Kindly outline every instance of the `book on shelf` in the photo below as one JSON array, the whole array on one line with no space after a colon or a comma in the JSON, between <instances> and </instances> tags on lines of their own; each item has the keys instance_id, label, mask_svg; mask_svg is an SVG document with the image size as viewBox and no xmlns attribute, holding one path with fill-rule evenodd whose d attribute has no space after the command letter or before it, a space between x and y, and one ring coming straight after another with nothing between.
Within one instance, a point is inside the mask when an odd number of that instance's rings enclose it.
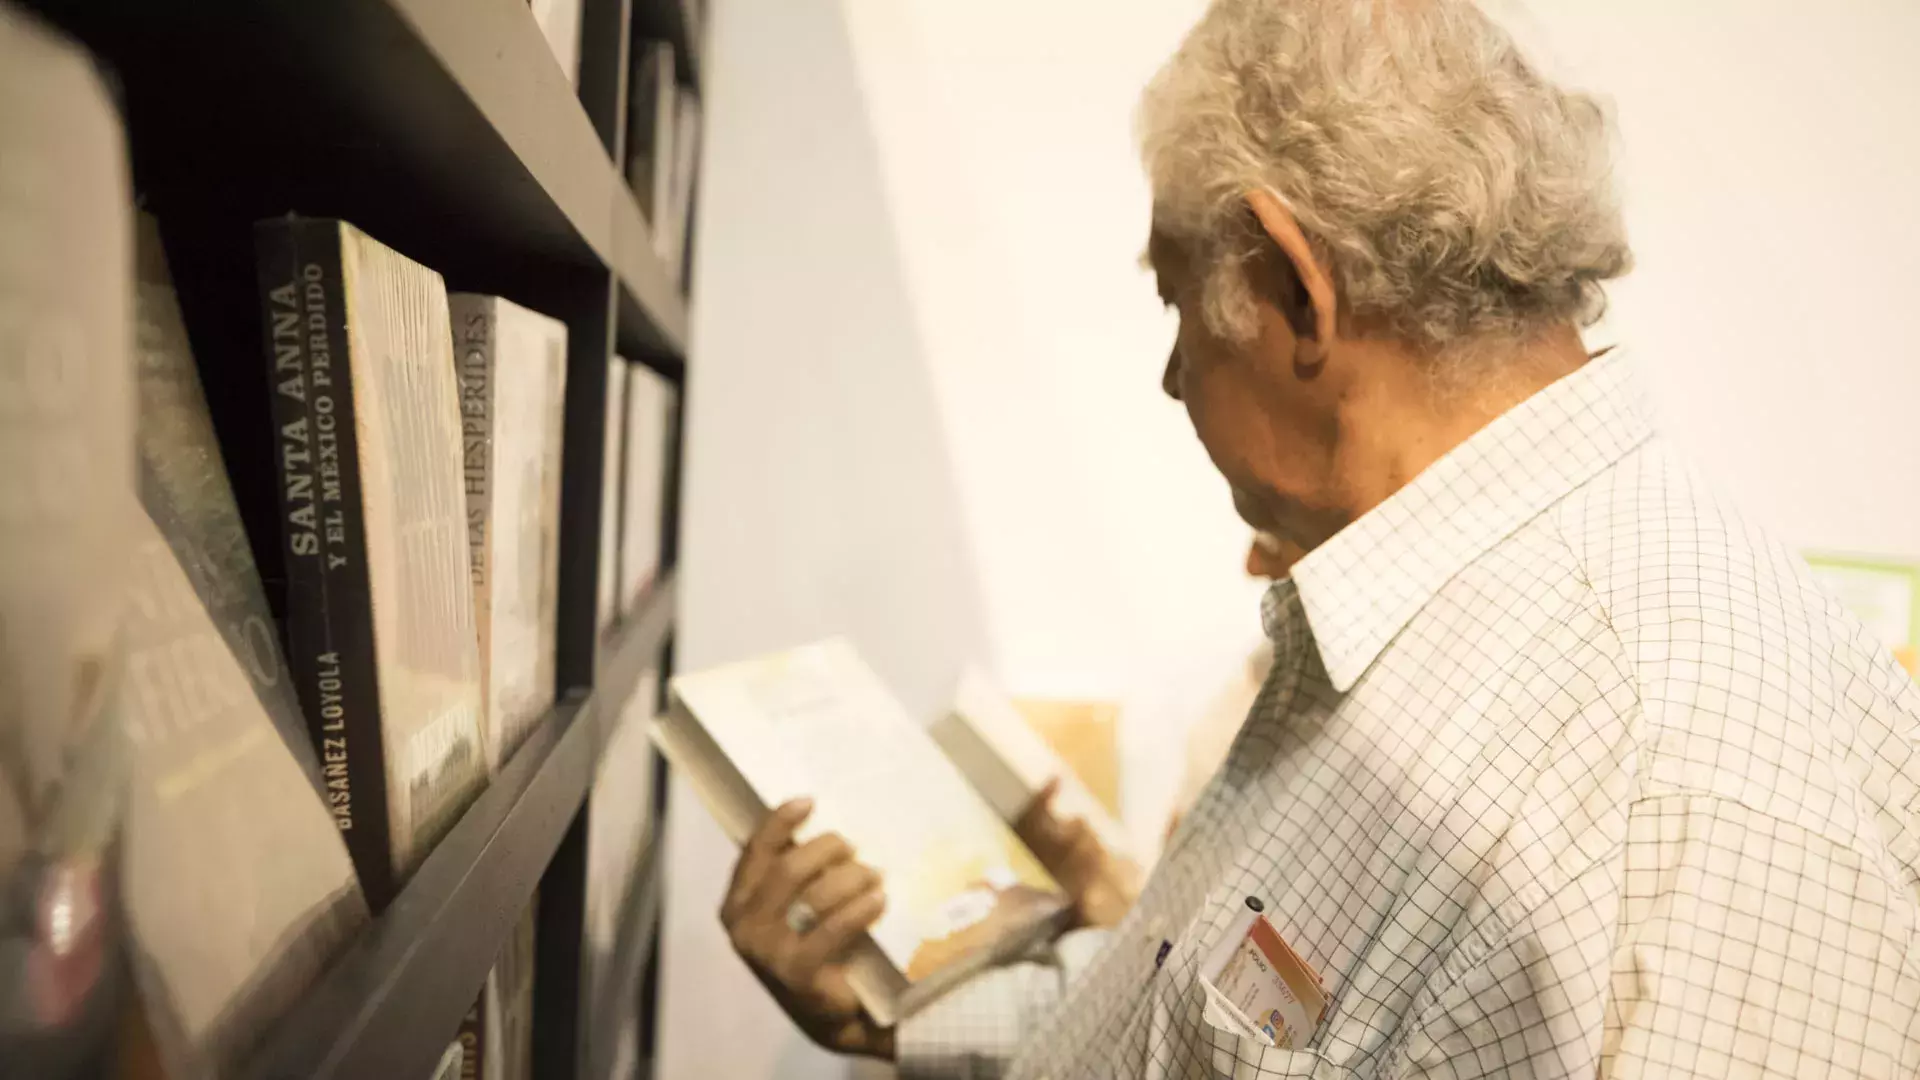
<instances>
[{"instance_id":1,"label":"book on shelf","mask_svg":"<svg viewBox=\"0 0 1920 1080\"><path fill-rule=\"evenodd\" d=\"M119 625L130 566L130 525L138 515L133 476L131 205L122 132L113 100L86 52L12 5L0 4L0 327L0 605L0 785L0 1020L0 1070L38 1078L94 1075L108 1038L121 979L114 852L130 761L117 698L123 669ZM35 918L35 912L61 911L67 919Z\"/></svg>"},{"instance_id":2,"label":"book on shelf","mask_svg":"<svg viewBox=\"0 0 1920 1080\"><path fill-rule=\"evenodd\" d=\"M605 388L600 525L596 603L596 626L598 634L604 634L618 616L619 582L618 558L620 552L622 468L629 363L616 355L608 361Z\"/></svg>"},{"instance_id":3,"label":"book on shelf","mask_svg":"<svg viewBox=\"0 0 1920 1080\"><path fill-rule=\"evenodd\" d=\"M554 699L558 571L558 540L567 331L562 323L494 296L457 293L448 295L459 379L469 572L478 633L488 772L494 774L538 723Z\"/></svg>"},{"instance_id":4,"label":"book on shelf","mask_svg":"<svg viewBox=\"0 0 1920 1080\"><path fill-rule=\"evenodd\" d=\"M638 1080L641 1070L640 1020L638 1010L629 1010L622 1014L607 1080Z\"/></svg>"},{"instance_id":5,"label":"book on shelf","mask_svg":"<svg viewBox=\"0 0 1920 1080\"><path fill-rule=\"evenodd\" d=\"M557 62L572 84L577 86L579 79L583 0L528 0L533 16Z\"/></svg>"},{"instance_id":6,"label":"book on shelf","mask_svg":"<svg viewBox=\"0 0 1920 1080\"><path fill-rule=\"evenodd\" d=\"M661 215L665 224L655 232L658 253L666 263L672 280L680 284L685 276L690 237L693 194L701 134L700 103L696 93L688 87L677 87L675 94L672 151L666 208Z\"/></svg>"},{"instance_id":7,"label":"book on shelf","mask_svg":"<svg viewBox=\"0 0 1920 1080\"><path fill-rule=\"evenodd\" d=\"M608 736L594 780L589 808L586 894L584 900L585 949L591 1000L600 1001L611 973L607 968L615 953L621 918L640 858L651 835L654 803L654 754L649 737L658 691L658 674L650 670L641 676L631 697L620 708Z\"/></svg>"},{"instance_id":8,"label":"book on shelf","mask_svg":"<svg viewBox=\"0 0 1920 1080\"><path fill-rule=\"evenodd\" d=\"M672 384L648 367L634 366L627 373L627 404L625 417L619 570L619 606L623 612L629 610L656 580L660 564L666 477L672 438L675 394Z\"/></svg>"},{"instance_id":9,"label":"book on shelf","mask_svg":"<svg viewBox=\"0 0 1920 1080\"><path fill-rule=\"evenodd\" d=\"M460 1025L459 1038L464 1058L462 1075L477 1080L532 1080L532 1015L536 916L538 897L536 893L500 950L478 996Z\"/></svg>"},{"instance_id":10,"label":"book on shelf","mask_svg":"<svg viewBox=\"0 0 1920 1080\"><path fill-rule=\"evenodd\" d=\"M132 572L123 630L128 653L123 709L134 756L122 861L136 977L153 1041L171 1076L219 1076L241 1060L273 1022L288 1010L369 916L342 838L322 798L320 776L219 449L153 219L139 221L136 265L137 483L144 514L132 527Z\"/></svg>"},{"instance_id":11,"label":"book on shelf","mask_svg":"<svg viewBox=\"0 0 1920 1080\"><path fill-rule=\"evenodd\" d=\"M462 483L460 405L446 295L440 277L342 221L291 217L260 221L255 230L265 352L272 388L287 586L288 660L327 784L327 800L373 911L380 912L485 783L487 761Z\"/></svg>"},{"instance_id":12,"label":"book on shelf","mask_svg":"<svg viewBox=\"0 0 1920 1080\"><path fill-rule=\"evenodd\" d=\"M672 46L665 41L647 40L636 42L629 91L626 176L629 185L649 225L658 234L664 211L671 204L672 152L677 101L675 58Z\"/></svg>"},{"instance_id":13,"label":"book on shelf","mask_svg":"<svg viewBox=\"0 0 1920 1080\"><path fill-rule=\"evenodd\" d=\"M799 842L833 831L847 838L859 860L877 870L885 883L887 909L849 953L849 979L865 1010L882 1024L892 1024L979 970L1059 930L1067 909L1062 891L996 812L977 793L843 638L673 678L670 710L655 727L655 738L680 776L686 778L730 837L743 844L773 808L795 797L812 797L815 807L795 838Z\"/></svg>"},{"instance_id":14,"label":"book on shelf","mask_svg":"<svg viewBox=\"0 0 1920 1080\"><path fill-rule=\"evenodd\" d=\"M1109 853L1139 865L1124 826L1022 714L1019 708L978 668L968 668L961 676L950 708L929 727L928 733L1002 819L1010 824L1022 816L1049 781L1059 781L1051 807L1054 817L1083 820Z\"/></svg>"}]
</instances>

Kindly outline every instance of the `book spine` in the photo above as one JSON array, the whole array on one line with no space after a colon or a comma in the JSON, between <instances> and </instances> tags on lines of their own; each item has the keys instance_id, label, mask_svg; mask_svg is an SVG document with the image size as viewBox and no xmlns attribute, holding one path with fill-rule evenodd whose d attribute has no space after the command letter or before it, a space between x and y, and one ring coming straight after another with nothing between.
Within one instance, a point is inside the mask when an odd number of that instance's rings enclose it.
<instances>
[{"instance_id":1,"label":"book spine","mask_svg":"<svg viewBox=\"0 0 1920 1080\"><path fill-rule=\"evenodd\" d=\"M398 891L392 849L356 427L338 223L290 218L261 222L256 231L266 357L270 367L288 590L287 618L288 662L321 766L328 806L345 840L371 910L380 912Z\"/></svg>"},{"instance_id":2,"label":"book spine","mask_svg":"<svg viewBox=\"0 0 1920 1080\"><path fill-rule=\"evenodd\" d=\"M491 532L497 525L493 513L492 445L494 422L494 372L497 348L497 303L489 299L463 294L450 297L460 401L463 476L470 577L478 642L483 730L487 732L487 761L489 776L497 771L503 757L498 718L494 716L492 645L493 616L490 565Z\"/></svg>"},{"instance_id":3,"label":"book spine","mask_svg":"<svg viewBox=\"0 0 1920 1080\"><path fill-rule=\"evenodd\" d=\"M458 1031L457 1040L462 1049L462 1060L459 1074L460 1080L481 1080L485 1076L484 1063L487 1032L486 998L492 991L492 978L490 974L479 994L463 1019Z\"/></svg>"}]
</instances>

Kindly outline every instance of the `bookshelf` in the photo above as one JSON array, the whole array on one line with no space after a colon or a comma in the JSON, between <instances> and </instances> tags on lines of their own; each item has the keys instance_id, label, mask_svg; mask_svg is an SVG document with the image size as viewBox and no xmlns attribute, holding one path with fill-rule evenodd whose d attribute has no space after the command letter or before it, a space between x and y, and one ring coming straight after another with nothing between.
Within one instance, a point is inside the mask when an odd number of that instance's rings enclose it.
<instances>
[{"instance_id":1,"label":"bookshelf","mask_svg":"<svg viewBox=\"0 0 1920 1080\"><path fill-rule=\"evenodd\" d=\"M223 444L270 426L255 293L251 222L287 212L346 219L443 276L450 290L498 294L562 320L569 328L561 509L556 704L385 911L269 1033L241 1075L251 1078L426 1077L454 1035L520 913L538 888L532 1075L545 1079L610 1075L612 1027L636 1009L647 1032L661 888L658 852L665 768L657 760L651 835L626 887L618 938L600 1000L589 1000L583 941L587 825L596 766L622 707L648 670L669 671L676 610L673 584L680 447L669 448L659 574L649 592L604 635L595 625L603 468L607 359L616 352L663 374L686 399L688 307L623 176L628 61L635 38L670 40L685 59L681 82L698 84L700 36L693 0L584 0L578 87L561 71L523 0L22 0L94 52L119 88L137 191L161 223L183 310ZM227 454L230 474L264 577L277 573L273 464Z\"/></svg>"}]
</instances>

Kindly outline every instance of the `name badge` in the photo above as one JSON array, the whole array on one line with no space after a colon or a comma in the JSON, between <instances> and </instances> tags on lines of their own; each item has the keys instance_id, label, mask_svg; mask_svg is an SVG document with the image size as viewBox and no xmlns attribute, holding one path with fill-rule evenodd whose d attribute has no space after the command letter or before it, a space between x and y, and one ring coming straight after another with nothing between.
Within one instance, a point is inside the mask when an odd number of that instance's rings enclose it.
<instances>
[{"instance_id":1,"label":"name badge","mask_svg":"<svg viewBox=\"0 0 1920 1080\"><path fill-rule=\"evenodd\" d=\"M1200 967L1200 977L1207 996L1206 1019L1216 1026L1285 1050L1304 1048L1324 1016L1329 1000L1319 975L1289 947L1265 916L1259 899L1252 896Z\"/></svg>"}]
</instances>

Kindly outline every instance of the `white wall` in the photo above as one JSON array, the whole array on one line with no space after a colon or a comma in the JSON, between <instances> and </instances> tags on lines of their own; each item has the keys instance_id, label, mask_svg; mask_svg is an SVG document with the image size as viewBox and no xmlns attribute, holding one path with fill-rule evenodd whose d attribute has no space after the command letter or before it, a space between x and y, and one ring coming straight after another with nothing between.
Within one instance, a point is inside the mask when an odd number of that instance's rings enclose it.
<instances>
[{"instance_id":1,"label":"white wall","mask_svg":"<svg viewBox=\"0 0 1920 1080\"><path fill-rule=\"evenodd\" d=\"M1920 456L1920 352L1906 326L1920 282L1920 131L1911 117L1920 82L1910 47L1920 39L1920 6L1904 0L1808 4L1787 0L1715 0L1704 2L1534 0L1528 34L1544 32L1559 63L1579 81L1610 93L1618 107L1624 143L1624 193L1638 270L1618 288L1608 329L1635 351L1654 383L1672 431L1731 492L1798 544L1920 556L1920 493L1907 472Z\"/></svg>"},{"instance_id":2,"label":"white wall","mask_svg":"<svg viewBox=\"0 0 1920 1080\"><path fill-rule=\"evenodd\" d=\"M677 663L688 670L837 633L847 633L912 709L926 715L944 698L963 661L986 649L978 579L954 487L954 470L898 255L842 19L835 0L736 0L714 5L706 75L707 126L695 271ZM661 1006L663 1045L657 1075L668 1080L845 1075L844 1064L816 1050L792 1028L725 943L715 914L736 853L685 787L677 784L670 796Z\"/></svg>"},{"instance_id":3,"label":"white wall","mask_svg":"<svg viewBox=\"0 0 1920 1080\"><path fill-rule=\"evenodd\" d=\"M932 710L962 655L988 658L1018 690L1113 695L1126 705L1124 795L1137 833L1155 836L1177 775L1184 727L1257 637L1257 590L1239 576L1246 535L1177 407L1159 398L1156 379L1173 329L1136 264L1149 206L1129 136L1136 93L1204 4L1184 0L715 0L697 295L682 663L693 664L849 628L920 711ZM1904 0L1809 4L1795 0L1501 0L1498 9L1565 74L1616 101L1625 148L1621 178L1639 269L1615 291L1614 313L1596 337L1629 345L1650 377L1673 431L1735 494L1801 544L1920 555L1920 498L1905 469L1920 457L1920 368L1901 321L1920 280L1920 129L1906 113L1920 97L1920 68L1903 55L1920 36L1920 6ZM840 1076L785 1028L721 942L713 914L732 854L684 792L675 792L663 1078Z\"/></svg>"},{"instance_id":4,"label":"white wall","mask_svg":"<svg viewBox=\"0 0 1920 1080\"><path fill-rule=\"evenodd\" d=\"M995 661L1003 679L1018 691L1106 697L1123 703L1123 795L1142 843L1156 842L1178 770L1161 769L1204 697L1223 681L1258 635L1257 589L1240 572L1247 536L1179 408L1157 391L1173 324L1137 263L1148 229L1148 196L1132 144L1132 106L1140 88L1203 7L1197 0L1116 5L1105 0L977 0L963 5L934 0L845 0L846 7L934 378L940 387L982 577Z\"/></svg>"}]
</instances>

